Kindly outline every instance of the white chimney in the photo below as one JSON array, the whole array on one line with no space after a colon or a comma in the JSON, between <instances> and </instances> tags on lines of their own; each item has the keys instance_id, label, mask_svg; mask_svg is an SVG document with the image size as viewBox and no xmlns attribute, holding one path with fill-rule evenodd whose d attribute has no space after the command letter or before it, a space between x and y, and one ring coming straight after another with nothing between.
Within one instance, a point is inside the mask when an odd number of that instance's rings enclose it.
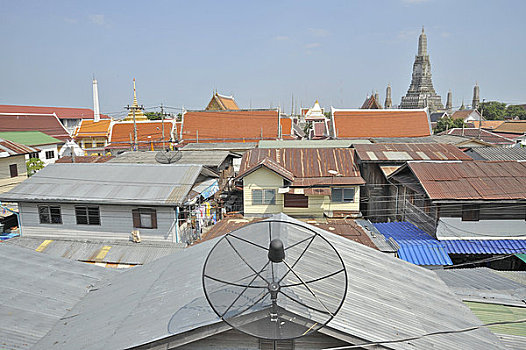
<instances>
[{"instance_id":1,"label":"white chimney","mask_svg":"<svg viewBox=\"0 0 526 350\"><path fill-rule=\"evenodd\" d=\"M94 113L94 117L93 121L97 123L100 119L100 111L99 106L98 91L97 80L95 79L93 79L93 95Z\"/></svg>"}]
</instances>

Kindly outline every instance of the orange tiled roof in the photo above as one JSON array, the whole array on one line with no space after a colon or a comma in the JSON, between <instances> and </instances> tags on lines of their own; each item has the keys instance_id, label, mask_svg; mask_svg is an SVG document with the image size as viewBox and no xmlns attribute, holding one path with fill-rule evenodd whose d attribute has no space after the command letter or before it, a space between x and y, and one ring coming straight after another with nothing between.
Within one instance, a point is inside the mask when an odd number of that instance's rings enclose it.
<instances>
[{"instance_id":1,"label":"orange tiled roof","mask_svg":"<svg viewBox=\"0 0 526 350\"><path fill-rule=\"evenodd\" d=\"M80 127L77 130L75 136L76 138L91 137L108 137L110 130L111 120L107 120L105 119L95 123L93 120L82 120Z\"/></svg>"},{"instance_id":2,"label":"orange tiled roof","mask_svg":"<svg viewBox=\"0 0 526 350\"><path fill-rule=\"evenodd\" d=\"M211 110L207 111L190 111L185 113L183 124L183 141L188 142L228 142L256 141L262 139L274 139L278 138L278 110L242 110L214 111ZM282 124L283 135L290 134L290 120L283 119Z\"/></svg>"},{"instance_id":3,"label":"orange tiled roof","mask_svg":"<svg viewBox=\"0 0 526 350\"><path fill-rule=\"evenodd\" d=\"M94 115L93 110L86 108L58 107L32 106L6 105L0 105L0 113L8 113L31 114L51 114L55 113L59 119L93 119ZM100 114L101 119L109 119L108 115Z\"/></svg>"},{"instance_id":4,"label":"orange tiled roof","mask_svg":"<svg viewBox=\"0 0 526 350\"><path fill-rule=\"evenodd\" d=\"M373 110L369 109L351 110L336 110L333 111L333 122L337 138L359 138L382 137L415 137L430 136L431 132L427 113L424 109L412 110L407 109L393 110Z\"/></svg>"},{"instance_id":5,"label":"orange tiled roof","mask_svg":"<svg viewBox=\"0 0 526 350\"><path fill-rule=\"evenodd\" d=\"M143 143L144 147L148 148L150 141L156 145L162 142L162 125L161 121L142 121L136 123L137 127L137 138L139 145ZM119 122L114 124L111 131L110 142L113 146L119 145L123 148L126 148L130 146L130 136L132 140L134 136L134 126L133 122ZM164 142L169 142L171 135L174 124L172 120L164 120Z\"/></svg>"},{"instance_id":6,"label":"orange tiled roof","mask_svg":"<svg viewBox=\"0 0 526 350\"><path fill-rule=\"evenodd\" d=\"M234 96L225 96L217 94L216 95L219 101L224 107L227 110L239 110L239 108L233 97Z\"/></svg>"}]
</instances>

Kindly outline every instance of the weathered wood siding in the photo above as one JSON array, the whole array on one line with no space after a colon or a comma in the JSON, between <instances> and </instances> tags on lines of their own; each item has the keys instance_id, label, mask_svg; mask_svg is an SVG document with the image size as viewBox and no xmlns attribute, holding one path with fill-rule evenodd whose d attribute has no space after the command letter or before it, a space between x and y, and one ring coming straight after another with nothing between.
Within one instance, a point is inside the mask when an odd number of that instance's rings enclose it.
<instances>
[{"instance_id":1,"label":"weathered wood siding","mask_svg":"<svg viewBox=\"0 0 526 350\"><path fill-rule=\"evenodd\" d=\"M132 209L140 208L135 206L99 205L101 225L76 225L75 204L54 203L50 202L45 205L60 205L63 224L41 224L39 219L38 208L39 203L19 203L19 207L21 219L22 233L24 236L52 238L79 239L90 239L129 240L133 229ZM175 219L175 212L173 208L167 207L152 207L157 212L157 229L148 229L142 228L138 229L142 240L149 241L172 241L173 233L174 230L172 226Z\"/></svg>"}]
</instances>

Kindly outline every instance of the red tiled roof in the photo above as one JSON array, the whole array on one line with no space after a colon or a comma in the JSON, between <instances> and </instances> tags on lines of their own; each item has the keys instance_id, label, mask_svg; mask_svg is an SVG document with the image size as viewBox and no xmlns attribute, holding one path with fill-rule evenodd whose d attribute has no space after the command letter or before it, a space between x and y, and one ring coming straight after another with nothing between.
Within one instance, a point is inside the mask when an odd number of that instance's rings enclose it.
<instances>
[{"instance_id":1,"label":"red tiled roof","mask_svg":"<svg viewBox=\"0 0 526 350\"><path fill-rule=\"evenodd\" d=\"M473 113L477 114L477 118L480 118L480 114L477 110L473 109L469 110L458 110L454 112L451 116L452 119L463 119L463 120Z\"/></svg>"},{"instance_id":2,"label":"red tiled roof","mask_svg":"<svg viewBox=\"0 0 526 350\"><path fill-rule=\"evenodd\" d=\"M85 137L105 137L109 136L111 123L111 120L105 119L98 122L93 122L93 120L82 120L80 125L75 134L75 138L77 139Z\"/></svg>"},{"instance_id":3,"label":"red tiled roof","mask_svg":"<svg viewBox=\"0 0 526 350\"><path fill-rule=\"evenodd\" d=\"M447 133L448 135L461 136L479 139L485 142L496 144L513 144L514 142L510 139L501 136L492 132L483 129L473 128L452 128Z\"/></svg>"},{"instance_id":4,"label":"red tiled roof","mask_svg":"<svg viewBox=\"0 0 526 350\"><path fill-rule=\"evenodd\" d=\"M455 199L475 200L496 199L505 200L526 199L526 163L513 161L472 161L470 162L411 162L407 164L432 200Z\"/></svg>"},{"instance_id":5,"label":"red tiled roof","mask_svg":"<svg viewBox=\"0 0 526 350\"><path fill-rule=\"evenodd\" d=\"M354 147L359 158L363 161L381 162L419 160L471 160L473 159L460 150L455 145L447 144L435 144L431 143L423 144L356 144Z\"/></svg>"},{"instance_id":6,"label":"red tiled roof","mask_svg":"<svg viewBox=\"0 0 526 350\"><path fill-rule=\"evenodd\" d=\"M51 114L34 115L16 114L0 114L0 131L40 131L48 135L64 141L71 139L70 135L56 116Z\"/></svg>"},{"instance_id":7,"label":"red tiled roof","mask_svg":"<svg viewBox=\"0 0 526 350\"><path fill-rule=\"evenodd\" d=\"M234 96L227 96L221 95L216 93L217 98L219 102L224 108L226 110L239 110L239 108L233 97Z\"/></svg>"},{"instance_id":8,"label":"red tiled roof","mask_svg":"<svg viewBox=\"0 0 526 350\"><path fill-rule=\"evenodd\" d=\"M115 157L110 155L111 156L76 156L75 159L75 163L104 163ZM54 162L56 163L72 163L72 157L70 156L64 156Z\"/></svg>"},{"instance_id":9,"label":"red tiled roof","mask_svg":"<svg viewBox=\"0 0 526 350\"><path fill-rule=\"evenodd\" d=\"M142 121L140 122L136 122L137 128L137 139L139 148L150 149L152 145L156 148L162 147L162 121ZM133 140L134 136L134 126L133 122L118 122L113 125L110 137L110 144L105 148L130 148L131 144L129 140ZM171 120L164 120L164 140L167 145L171 137L172 131L175 123Z\"/></svg>"},{"instance_id":10,"label":"red tiled roof","mask_svg":"<svg viewBox=\"0 0 526 350\"><path fill-rule=\"evenodd\" d=\"M51 114L55 113L59 119L93 119L94 114L93 110L86 108L60 107L32 106L6 105L0 105L0 113L34 114ZM109 119L108 115L100 114L101 119Z\"/></svg>"},{"instance_id":11,"label":"red tiled roof","mask_svg":"<svg viewBox=\"0 0 526 350\"><path fill-rule=\"evenodd\" d=\"M0 153L6 152L11 156L18 155L22 155L37 152L39 152L39 149L21 144L15 142L0 138Z\"/></svg>"},{"instance_id":12,"label":"red tiled roof","mask_svg":"<svg viewBox=\"0 0 526 350\"><path fill-rule=\"evenodd\" d=\"M269 149L255 148L244 154L242 160L240 170L241 175L260 165L263 160L269 158L293 174L294 178L291 186L306 186L334 184L363 184L364 182L355 163L354 154L354 150L349 148L293 148Z\"/></svg>"},{"instance_id":13,"label":"red tiled roof","mask_svg":"<svg viewBox=\"0 0 526 350\"><path fill-rule=\"evenodd\" d=\"M189 111L184 114L182 139L186 142L232 142L255 141L262 139L274 139L278 138L278 110L242 110L216 111L211 110L207 111ZM290 133L290 125L282 124L283 133Z\"/></svg>"},{"instance_id":14,"label":"red tiled roof","mask_svg":"<svg viewBox=\"0 0 526 350\"><path fill-rule=\"evenodd\" d=\"M334 128L337 138L359 138L382 137L412 137L431 136L431 131L426 110L410 110L406 109L394 110L383 110L362 109L358 110L333 110L333 117Z\"/></svg>"}]
</instances>

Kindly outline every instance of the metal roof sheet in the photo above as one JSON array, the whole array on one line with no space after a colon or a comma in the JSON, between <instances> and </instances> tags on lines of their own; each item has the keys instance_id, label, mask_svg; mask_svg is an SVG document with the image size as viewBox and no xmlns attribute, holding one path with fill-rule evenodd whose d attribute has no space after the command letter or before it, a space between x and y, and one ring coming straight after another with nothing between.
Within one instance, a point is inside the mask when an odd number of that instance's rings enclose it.
<instances>
[{"instance_id":1,"label":"metal roof sheet","mask_svg":"<svg viewBox=\"0 0 526 350\"><path fill-rule=\"evenodd\" d=\"M478 148L473 148L467 153L475 159L486 160L526 160L526 148L518 147L510 147L512 148L504 147L476 147Z\"/></svg>"},{"instance_id":2,"label":"metal roof sheet","mask_svg":"<svg viewBox=\"0 0 526 350\"><path fill-rule=\"evenodd\" d=\"M512 321L526 319L526 307L519 307L481 302L465 302L474 314L485 323L504 321ZM495 333L522 337L524 341L523 346L523 350L526 343L526 323L518 323L516 324L509 324L490 326L488 328Z\"/></svg>"},{"instance_id":3,"label":"metal roof sheet","mask_svg":"<svg viewBox=\"0 0 526 350\"><path fill-rule=\"evenodd\" d=\"M395 161L402 162L409 160L473 160L467 155L455 146L450 144L430 143L411 143L407 144L401 143L377 143L368 145L358 144L354 146L357 155L362 162L375 161L391 162Z\"/></svg>"},{"instance_id":4,"label":"metal roof sheet","mask_svg":"<svg viewBox=\"0 0 526 350\"><path fill-rule=\"evenodd\" d=\"M216 241L212 239L148 264L125 271L87 296L70 311L68 321L57 324L37 345L34 349L101 349L128 348L179 335L192 330L197 336L200 328L221 322L208 305L202 289L201 276L203 264L208 252ZM328 326L319 330L335 337L348 336L370 341L414 336L434 331L451 330L482 324L467 308L454 297L443 282L431 271L418 267L342 237L314 228L334 245L342 257L349 275L348 291L342 308ZM443 334L403 343L389 344L392 349L426 348L441 349L504 349L497 337L484 327L470 332ZM324 265L318 254L307 254L309 268L325 271ZM290 221L300 225L307 225L279 213L273 219ZM284 230L279 232L285 240L289 231Z\"/></svg>"},{"instance_id":5,"label":"metal roof sheet","mask_svg":"<svg viewBox=\"0 0 526 350\"><path fill-rule=\"evenodd\" d=\"M9 156L22 155L35 152L39 152L39 150L33 147L22 144L5 139L0 138L0 153L2 153L6 152Z\"/></svg>"},{"instance_id":6,"label":"metal roof sheet","mask_svg":"<svg viewBox=\"0 0 526 350\"><path fill-rule=\"evenodd\" d=\"M185 245L168 242L145 242L137 243L122 241L109 241L95 240L83 241L60 239L46 240L42 238L30 237L22 237L8 239L4 243L23 247L34 250L38 249L38 252L55 257L61 257L86 262L92 262L131 265L142 265L153 261L161 257L171 254L184 248ZM98 254L104 248L106 254ZM42 245L44 241L47 241L45 246Z\"/></svg>"},{"instance_id":7,"label":"metal roof sheet","mask_svg":"<svg viewBox=\"0 0 526 350\"><path fill-rule=\"evenodd\" d=\"M440 241L444 246L446 250L449 254L505 254L526 253L526 239L488 239L484 240L468 239L448 239Z\"/></svg>"},{"instance_id":8,"label":"metal roof sheet","mask_svg":"<svg viewBox=\"0 0 526 350\"><path fill-rule=\"evenodd\" d=\"M61 144L64 142L39 131L13 131L11 132L0 132L0 138L6 139L17 143L29 146L33 146L53 144Z\"/></svg>"},{"instance_id":9,"label":"metal roof sheet","mask_svg":"<svg viewBox=\"0 0 526 350\"><path fill-rule=\"evenodd\" d=\"M425 232L409 222L391 222L387 223L374 223L374 225L385 237L392 238L401 246L398 252L400 259L419 265L453 265L450 258L439 241L430 236Z\"/></svg>"},{"instance_id":10,"label":"metal roof sheet","mask_svg":"<svg viewBox=\"0 0 526 350\"><path fill-rule=\"evenodd\" d=\"M494 199L513 200L526 199L526 163L510 161L472 161L470 162L409 162L408 165L429 196L431 200L450 199Z\"/></svg>"},{"instance_id":11,"label":"metal roof sheet","mask_svg":"<svg viewBox=\"0 0 526 350\"><path fill-rule=\"evenodd\" d=\"M28 249L7 244L1 243L0 248L1 263L0 268L0 330L0 349L29 349L53 327L79 301L102 280L118 274L116 270L106 269L57 257L47 256Z\"/></svg>"},{"instance_id":12,"label":"metal roof sheet","mask_svg":"<svg viewBox=\"0 0 526 350\"><path fill-rule=\"evenodd\" d=\"M208 151L204 152L200 151L181 151L181 158L172 164L198 164L206 166L217 167L223 163L227 157L233 154L227 150L215 150L213 151ZM158 152L154 151L129 151L118 155L109 162L112 163L126 163L149 164L161 164L154 158Z\"/></svg>"},{"instance_id":13,"label":"metal roof sheet","mask_svg":"<svg viewBox=\"0 0 526 350\"><path fill-rule=\"evenodd\" d=\"M197 151L228 150L234 152L244 152L257 147L259 143L255 142L226 142L224 143L190 143L184 146L181 150L186 151L194 150Z\"/></svg>"},{"instance_id":14,"label":"metal roof sheet","mask_svg":"<svg viewBox=\"0 0 526 350\"><path fill-rule=\"evenodd\" d=\"M53 164L49 165L13 189L0 195L3 200L18 202L25 201L62 201L119 204L165 205L170 206L181 205L198 177L202 170L202 165L122 164L107 163L95 163Z\"/></svg>"},{"instance_id":15,"label":"metal roof sheet","mask_svg":"<svg viewBox=\"0 0 526 350\"><path fill-rule=\"evenodd\" d=\"M370 144L371 142L366 139L355 139L353 140L263 140L259 141L258 148L349 148L355 144Z\"/></svg>"}]
</instances>

